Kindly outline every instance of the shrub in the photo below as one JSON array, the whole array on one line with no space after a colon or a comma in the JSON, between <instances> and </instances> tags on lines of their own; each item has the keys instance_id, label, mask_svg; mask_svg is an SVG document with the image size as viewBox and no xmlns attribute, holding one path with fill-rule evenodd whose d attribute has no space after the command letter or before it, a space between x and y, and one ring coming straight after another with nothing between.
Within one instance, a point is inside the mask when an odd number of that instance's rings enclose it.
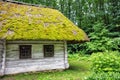
<instances>
[{"instance_id":1,"label":"shrub","mask_svg":"<svg viewBox=\"0 0 120 80\"><path fill-rule=\"evenodd\" d=\"M79 54L69 54L68 57L70 60L79 60L80 56L79 58Z\"/></svg>"},{"instance_id":2,"label":"shrub","mask_svg":"<svg viewBox=\"0 0 120 80\"><path fill-rule=\"evenodd\" d=\"M92 55L90 59L91 61L92 59L92 70L96 72L120 72L120 56L119 52L106 52L102 53L104 52L98 52L100 53L92 54Z\"/></svg>"},{"instance_id":3,"label":"shrub","mask_svg":"<svg viewBox=\"0 0 120 80\"><path fill-rule=\"evenodd\" d=\"M87 80L120 80L120 73L110 72L104 73L106 72L101 72L103 73L94 73L89 76L86 78L84 79Z\"/></svg>"},{"instance_id":4,"label":"shrub","mask_svg":"<svg viewBox=\"0 0 120 80\"><path fill-rule=\"evenodd\" d=\"M109 30L105 27L108 27L103 24L105 23L100 22L96 22L93 26L90 33L88 35L89 39L90 37L90 42L87 42L83 44L76 44L72 45L74 44L69 44L68 47L68 52L71 53L77 53L79 52L83 54L90 54L98 52L104 52L112 50L115 51L120 51L120 38L112 38L107 35L111 33L112 34L114 33L109 32Z\"/></svg>"}]
</instances>

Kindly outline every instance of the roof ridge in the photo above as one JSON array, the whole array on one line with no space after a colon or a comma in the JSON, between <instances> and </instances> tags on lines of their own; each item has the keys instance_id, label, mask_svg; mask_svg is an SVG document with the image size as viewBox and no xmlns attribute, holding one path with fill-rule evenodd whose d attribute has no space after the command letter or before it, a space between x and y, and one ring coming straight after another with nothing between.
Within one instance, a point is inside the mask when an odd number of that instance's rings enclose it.
<instances>
[{"instance_id":1,"label":"roof ridge","mask_svg":"<svg viewBox=\"0 0 120 80\"><path fill-rule=\"evenodd\" d=\"M11 0L3 0L1 1L8 2L17 4L24 5L33 6L38 7L42 7L46 8L47 7L43 5L41 6L42 5L28 3L22 2Z\"/></svg>"}]
</instances>

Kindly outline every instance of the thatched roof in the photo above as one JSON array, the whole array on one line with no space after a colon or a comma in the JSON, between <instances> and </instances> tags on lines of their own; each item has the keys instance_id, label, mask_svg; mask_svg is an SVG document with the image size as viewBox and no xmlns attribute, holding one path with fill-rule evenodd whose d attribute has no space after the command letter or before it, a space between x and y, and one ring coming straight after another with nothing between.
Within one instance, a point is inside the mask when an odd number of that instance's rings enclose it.
<instances>
[{"instance_id":1,"label":"thatched roof","mask_svg":"<svg viewBox=\"0 0 120 80\"><path fill-rule=\"evenodd\" d=\"M47 8L32 6L25 5L13 3L8 2L4 2L0 1L0 37L1 39L12 40L59 40L76 41L87 41L88 39L88 38L84 31L79 28L75 25L67 18L60 12L58 10Z\"/></svg>"}]
</instances>

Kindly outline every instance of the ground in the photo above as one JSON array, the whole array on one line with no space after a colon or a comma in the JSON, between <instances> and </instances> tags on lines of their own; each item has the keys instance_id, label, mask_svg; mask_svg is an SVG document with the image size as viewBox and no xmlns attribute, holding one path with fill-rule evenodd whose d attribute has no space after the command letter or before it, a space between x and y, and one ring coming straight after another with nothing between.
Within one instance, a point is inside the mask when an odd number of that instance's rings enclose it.
<instances>
[{"instance_id":1,"label":"ground","mask_svg":"<svg viewBox=\"0 0 120 80\"><path fill-rule=\"evenodd\" d=\"M90 74L90 62L82 57L82 58L77 59L75 58L69 58L70 68L66 70L62 71L57 71L43 72L29 73L20 74L14 75L5 76L0 79L1 80L83 80L83 78L84 78Z\"/></svg>"}]
</instances>

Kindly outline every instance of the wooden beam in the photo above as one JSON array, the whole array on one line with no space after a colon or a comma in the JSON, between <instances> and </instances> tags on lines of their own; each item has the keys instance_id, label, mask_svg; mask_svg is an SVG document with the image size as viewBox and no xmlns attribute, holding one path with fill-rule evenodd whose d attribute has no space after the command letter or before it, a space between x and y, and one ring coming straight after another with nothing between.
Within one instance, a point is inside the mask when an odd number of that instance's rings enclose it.
<instances>
[{"instance_id":1,"label":"wooden beam","mask_svg":"<svg viewBox=\"0 0 120 80\"><path fill-rule=\"evenodd\" d=\"M67 66L66 64L68 63L67 60L67 41L64 41L64 65L66 70Z\"/></svg>"},{"instance_id":2,"label":"wooden beam","mask_svg":"<svg viewBox=\"0 0 120 80\"><path fill-rule=\"evenodd\" d=\"M59 44L60 42L60 44L64 42L62 41L8 41L5 43L10 44L19 44L23 43L26 44L32 44L30 43L39 44L37 43L44 44L48 44L53 43L51 44L55 43L53 44Z\"/></svg>"},{"instance_id":3,"label":"wooden beam","mask_svg":"<svg viewBox=\"0 0 120 80\"><path fill-rule=\"evenodd\" d=\"M3 40L3 49L2 62L1 74L2 73L1 75L4 75L5 73L5 66L6 54L6 40Z\"/></svg>"}]
</instances>

